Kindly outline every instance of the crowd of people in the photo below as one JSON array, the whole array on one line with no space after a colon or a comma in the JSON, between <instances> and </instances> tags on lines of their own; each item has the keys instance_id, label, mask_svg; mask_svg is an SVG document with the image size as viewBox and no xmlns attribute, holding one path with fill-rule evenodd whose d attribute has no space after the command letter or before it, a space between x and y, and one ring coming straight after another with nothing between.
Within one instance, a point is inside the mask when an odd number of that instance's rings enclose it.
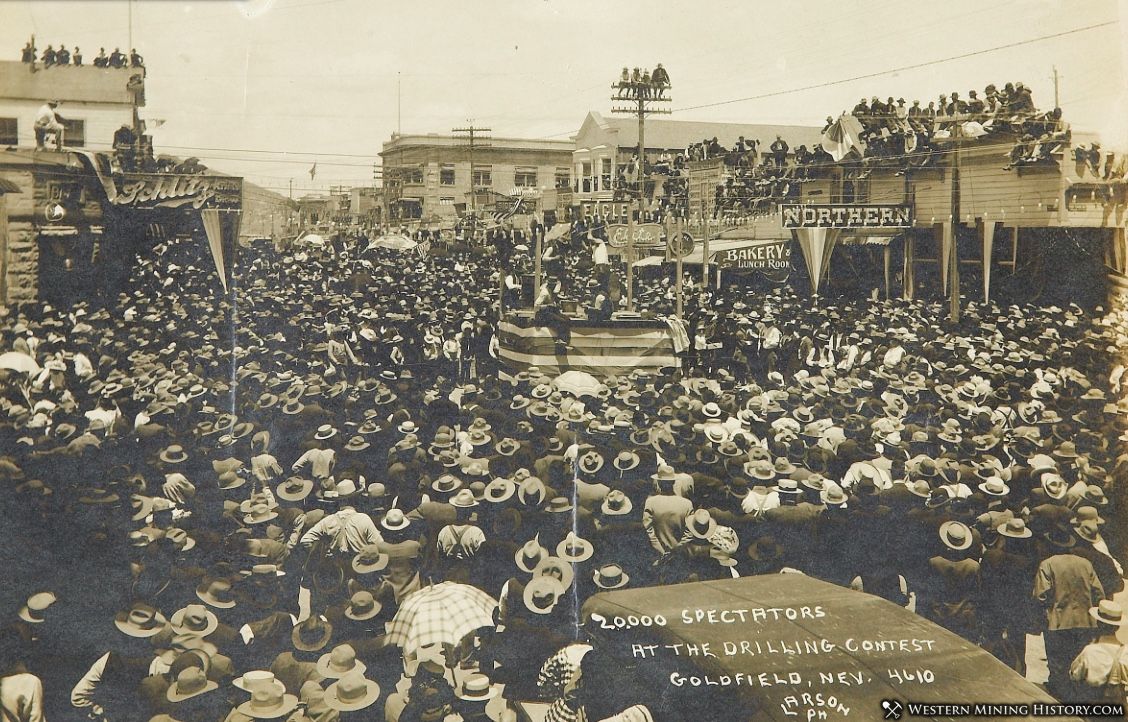
<instances>
[{"instance_id":1,"label":"crowd of people","mask_svg":"<svg viewBox=\"0 0 1128 722\"><path fill-rule=\"evenodd\" d=\"M0 706L21 722L77 718L195 722L254 719L510 720L515 700L544 700L550 720L666 720L652 693L614 675L615 658L586 642L578 611L591 594L617 589L782 572L808 574L904 604L1024 671L1028 634L1044 636L1052 692L1067 698L1125 695L1128 661L1115 655L1125 535L1125 367L1114 354L1128 343L1128 313L1099 309L970 304L960 324L945 324L937 301L810 300L783 289L752 295L742 288L696 289L686 306L692 344L681 369L633 370L577 397L536 368L508 369L498 364L498 293L505 270L523 270L535 230L503 237L508 266L481 249L436 248L428 255L402 254L339 235L326 245L241 256L225 296L199 240L168 241L140 260L121 295L65 307L32 304L9 310L0 327L0 349L25 355L33 364L1 373L4 591L11 606L0 626ZM555 241L547 285L583 290L601 282L587 233ZM638 279L634 302L647 316L672 313L675 289L669 279Z\"/></svg>"},{"instance_id":2,"label":"crowd of people","mask_svg":"<svg viewBox=\"0 0 1128 722\"><path fill-rule=\"evenodd\" d=\"M57 49L50 43L40 56L33 42L29 40L21 51L21 62L35 67L38 61L46 68L71 65L76 66L84 66L84 57L80 48L76 45L71 51L62 43ZM144 68L144 59L135 48L130 50L128 56L116 47L108 56L103 46L92 62L93 67L126 68Z\"/></svg>"},{"instance_id":3,"label":"crowd of people","mask_svg":"<svg viewBox=\"0 0 1128 722\"><path fill-rule=\"evenodd\" d=\"M631 71L626 66L622 68L620 78L614 88L617 92L616 99L667 100L664 93L671 87L670 78L668 72L659 62L653 71L636 67Z\"/></svg>"}]
</instances>

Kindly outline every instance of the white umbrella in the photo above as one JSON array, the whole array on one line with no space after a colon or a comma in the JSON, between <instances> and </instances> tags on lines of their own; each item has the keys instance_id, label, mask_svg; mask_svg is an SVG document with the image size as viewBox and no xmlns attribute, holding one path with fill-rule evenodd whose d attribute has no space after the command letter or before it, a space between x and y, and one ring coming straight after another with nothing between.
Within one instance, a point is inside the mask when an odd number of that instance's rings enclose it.
<instances>
[{"instance_id":1,"label":"white umbrella","mask_svg":"<svg viewBox=\"0 0 1128 722\"><path fill-rule=\"evenodd\" d=\"M24 373L31 375L39 372L41 369L37 362L30 356L21 352L15 351L0 354L0 368Z\"/></svg>"},{"instance_id":2,"label":"white umbrella","mask_svg":"<svg viewBox=\"0 0 1128 722\"><path fill-rule=\"evenodd\" d=\"M577 397L586 396L597 397L606 386L589 373L576 370L571 370L563 373L552 382L557 390L570 393Z\"/></svg>"},{"instance_id":3,"label":"white umbrella","mask_svg":"<svg viewBox=\"0 0 1128 722\"><path fill-rule=\"evenodd\" d=\"M413 249L419 244L406 236L399 234L393 234L379 237L371 241L366 250L370 250L374 248L382 248L391 250L404 251Z\"/></svg>"}]
</instances>

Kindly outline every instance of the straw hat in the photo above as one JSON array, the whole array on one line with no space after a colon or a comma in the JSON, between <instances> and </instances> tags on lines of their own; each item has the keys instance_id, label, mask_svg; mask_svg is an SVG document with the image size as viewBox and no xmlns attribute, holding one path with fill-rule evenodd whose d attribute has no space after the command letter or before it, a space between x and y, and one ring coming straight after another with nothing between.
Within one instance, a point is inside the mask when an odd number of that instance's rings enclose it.
<instances>
[{"instance_id":1,"label":"straw hat","mask_svg":"<svg viewBox=\"0 0 1128 722\"><path fill-rule=\"evenodd\" d=\"M385 515L380 524L383 528L393 531L398 531L407 528L411 522L409 518L405 515L403 511L397 508L391 508Z\"/></svg>"},{"instance_id":2,"label":"straw hat","mask_svg":"<svg viewBox=\"0 0 1128 722\"><path fill-rule=\"evenodd\" d=\"M272 719L287 716L298 706L298 698L294 695L281 692L273 685L267 685L253 689L251 693L251 699L237 707L237 711L246 716L257 719Z\"/></svg>"},{"instance_id":3,"label":"straw hat","mask_svg":"<svg viewBox=\"0 0 1128 722\"><path fill-rule=\"evenodd\" d=\"M973 542L973 536L970 528L964 523L957 521L949 521L942 524L939 529L939 535L942 542L950 549L958 551L968 549Z\"/></svg>"},{"instance_id":4,"label":"straw hat","mask_svg":"<svg viewBox=\"0 0 1128 722\"><path fill-rule=\"evenodd\" d=\"M325 689L324 704L331 709L339 711L353 711L367 708L376 702L380 694L380 688L376 682L366 679L360 671L354 671L347 674Z\"/></svg>"},{"instance_id":5,"label":"straw hat","mask_svg":"<svg viewBox=\"0 0 1128 722\"><path fill-rule=\"evenodd\" d=\"M342 644L335 647L328 653L321 656L316 664L317 671L322 677L338 679L351 672L363 673L367 666L357 659L355 650L350 644Z\"/></svg>"},{"instance_id":6,"label":"straw hat","mask_svg":"<svg viewBox=\"0 0 1128 722\"><path fill-rule=\"evenodd\" d=\"M205 637L217 629L219 624L217 616L201 604L190 604L174 613L170 619L171 627L175 633L197 637Z\"/></svg>"},{"instance_id":7,"label":"straw hat","mask_svg":"<svg viewBox=\"0 0 1128 722\"><path fill-rule=\"evenodd\" d=\"M348 607L343 611L346 617L355 621L362 621L370 619L378 615L382 609L382 605L376 601L371 592L363 590L355 593L351 596Z\"/></svg>"},{"instance_id":8,"label":"straw hat","mask_svg":"<svg viewBox=\"0 0 1128 722\"><path fill-rule=\"evenodd\" d=\"M358 552L354 557L351 563L352 569L358 573L363 574L370 573L382 570L387 566L389 559L388 555L383 553L378 545L367 545Z\"/></svg>"},{"instance_id":9,"label":"straw hat","mask_svg":"<svg viewBox=\"0 0 1128 722\"><path fill-rule=\"evenodd\" d=\"M204 580L196 589L196 596L210 606L223 609L231 608L237 605L233 596L231 583L224 579L215 579L213 580Z\"/></svg>"},{"instance_id":10,"label":"straw hat","mask_svg":"<svg viewBox=\"0 0 1128 722\"><path fill-rule=\"evenodd\" d=\"M1013 518L996 527L996 531L1002 536L1013 538L1028 538L1032 536L1032 532L1026 525L1024 520L1019 518Z\"/></svg>"},{"instance_id":11,"label":"straw hat","mask_svg":"<svg viewBox=\"0 0 1128 722\"><path fill-rule=\"evenodd\" d=\"M515 562L518 568L527 573L532 573L543 560L549 557L549 551L539 544L539 534L524 544L515 554Z\"/></svg>"},{"instance_id":12,"label":"straw hat","mask_svg":"<svg viewBox=\"0 0 1128 722\"><path fill-rule=\"evenodd\" d=\"M460 699L472 702L481 702L489 700L495 697L499 694L499 689L493 685L488 677L482 674L472 674L464 680L461 690L456 692L456 696Z\"/></svg>"},{"instance_id":13,"label":"straw hat","mask_svg":"<svg viewBox=\"0 0 1128 722\"><path fill-rule=\"evenodd\" d=\"M556 550L557 556L567 562L576 563L585 561L591 558L594 553L594 547L590 542L576 535L574 531L569 531L565 538L558 544Z\"/></svg>"},{"instance_id":14,"label":"straw hat","mask_svg":"<svg viewBox=\"0 0 1128 722\"><path fill-rule=\"evenodd\" d=\"M545 615L551 613L563 592L564 588L558 580L547 576L537 576L524 586L523 600L527 609L536 614Z\"/></svg>"},{"instance_id":15,"label":"straw hat","mask_svg":"<svg viewBox=\"0 0 1128 722\"><path fill-rule=\"evenodd\" d=\"M633 504L630 499L621 490L612 490L605 497L600 507L601 512L605 515L613 516L628 515L633 509Z\"/></svg>"},{"instance_id":16,"label":"straw hat","mask_svg":"<svg viewBox=\"0 0 1128 722\"><path fill-rule=\"evenodd\" d=\"M292 476L277 486L276 490L277 496L282 499L288 501L300 501L306 498L313 491L314 484L312 480L303 479L296 476Z\"/></svg>"},{"instance_id":17,"label":"straw hat","mask_svg":"<svg viewBox=\"0 0 1128 722\"><path fill-rule=\"evenodd\" d=\"M167 626L167 620L154 608L140 602L134 602L131 608L118 613L114 620L115 626L126 635L137 638L149 638L161 632Z\"/></svg>"},{"instance_id":18,"label":"straw hat","mask_svg":"<svg viewBox=\"0 0 1128 722\"><path fill-rule=\"evenodd\" d=\"M208 680L203 669L195 666L190 666L181 670L174 681L166 691L166 697L169 702L177 703L214 690L218 688L218 683Z\"/></svg>"},{"instance_id":19,"label":"straw hat","mask_svg":"<svg viewBox=\"0 0 1128 722\"><path fill-rule=\"evenodd\" d=\"M628 584L630 577L618 564L606 564L593 571L593 580L596 586L605 590L611 590L621 588Z\"/></svg>"},{"instance_id":20,"label":"straw hat","mask_svg":"<svg viewBox=\"0 0 1128 722\"><path fill-rule=\"evenodd\" d=\"M1128 623L1124 616L1123 606L1115 601L1106 599L1100 601L1096 607L1090 608L1089 614L1097 621L1110 626L1120 627Z\"/></svg>"},{"instance_id":21,"label":"straw hat","mask_svg":"<svg viewBox=\"0 0 1128 722\"><path fill-rule=\"evenodd\" d=\"M560 582L562 588L566 590L571 587L574 577L574 570L571 564L560 558L552 556L549 556L540 561L533 571L533 577L548 576Z\"/></svg>"}]
</instances>

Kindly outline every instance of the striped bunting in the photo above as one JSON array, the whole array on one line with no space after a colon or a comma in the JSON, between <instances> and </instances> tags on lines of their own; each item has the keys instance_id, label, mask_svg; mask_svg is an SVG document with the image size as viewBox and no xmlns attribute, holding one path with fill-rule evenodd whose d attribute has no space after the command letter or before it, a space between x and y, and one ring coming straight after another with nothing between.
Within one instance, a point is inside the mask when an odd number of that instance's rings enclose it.
<instances>
[{"instance_id":1,"label":"striped bunting","mask_svg":"<svg viewBox=\"0 0 1128 722\"><path fill-rule=\"evenodd\" d=\"M571 342L566 353L557 355L555 338L551 330L545 327L521 327L509 321L502 321L499 325L500 358L508 365L518 369L524 369L534 365L548 373L559 372L571 369L586 371L596 375L621 375L637 368L654 369L680 365L680 361L674 353L668 330L651 325L611 326L584 326L577 323L571 327Z\"/></svg>"}]
</instances>

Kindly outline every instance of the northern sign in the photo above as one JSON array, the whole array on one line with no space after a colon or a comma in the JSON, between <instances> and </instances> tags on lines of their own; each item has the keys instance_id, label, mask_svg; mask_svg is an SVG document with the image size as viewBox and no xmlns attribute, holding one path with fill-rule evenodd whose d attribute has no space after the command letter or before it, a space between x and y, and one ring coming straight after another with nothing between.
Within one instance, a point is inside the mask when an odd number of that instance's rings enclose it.
<instances>
[{"instance_id":1,"label":"northern sign","mask_svg":"<svg viewBox=\"0 0 1128 722\"><path fill-rule=\"evenodd\" d=\"M846 205L840 204L818 205L814 204L806 205L789 204L781 207L782 228L792 229L813 228L908 228L912 226L912 217L911 206L903 204L891 205Z\"/></svg>"}]
</instances>

